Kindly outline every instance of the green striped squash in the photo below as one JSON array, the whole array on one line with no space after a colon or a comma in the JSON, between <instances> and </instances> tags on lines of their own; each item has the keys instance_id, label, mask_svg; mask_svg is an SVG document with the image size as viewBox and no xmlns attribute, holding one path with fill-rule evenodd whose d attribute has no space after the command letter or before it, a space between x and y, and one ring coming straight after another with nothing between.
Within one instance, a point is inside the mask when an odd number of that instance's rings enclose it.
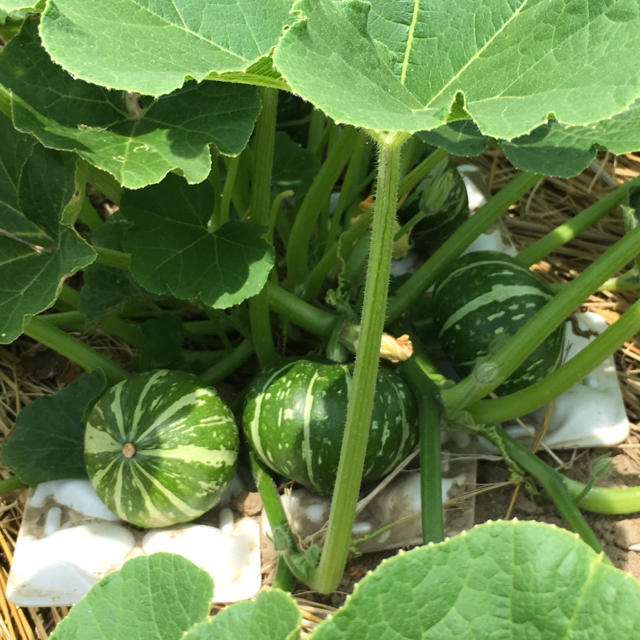
<instances>
[{"instance_id":1,"label":"green striped squash","mask_svg":"<svg viewBox=\"0 0 640 640\"><path fill-rule=\"evenodd\" d=\"M213 389L201 386L194 376L182 371L159 370L134 375L110 388L101 396L88 413L85 436L85 461L89 477L96 491L107 507L122 519L141 527L160 527L193 520L214 506L219 500L234 476L239 446L238 432L232 413Z\"/></svg>"},{"instance_id":2,"label":"green striped squash","mask_svg":"<svg viewBox=\"0 0 640 640\"><path fill-rule=\"evenodd\" d=\"M417 220L411 231L411 241L416 250L421 253L431 253L441 245L468 217L469 213L467 192L464 180L451 160L447 157L440 161L427 175L408 196L398 211L398 218L401 225Z\"/></svg>"},{"instance_id":3,"label":"green striped squash","mask_svg":"<svg viewBox=\"0 0 640 640\"><path fill-rule=\"evenodd\" d=\"M541 279L509 255L492 251L479 251L464 255L455 262L436 285L434 292L435 319L441 346L460 374L469 375L478 360L496 350L550 300L552 293ZM501 394L511 393L532 384L556 368L563 356L565 326L561 325L546 338L496 391Z\"/></svg>"},{"instance_id":4,"label":"green striped squash","mask_svg":"<svg viewBox=\"0 0 640 640\"><path fill-rule=\"evenodd\" d=\"M305 486L316 493L331 494L335 481L346 417L349 392L352 378L352 365L327 364L297 359L266 368L250 385L243 415L243 429L247 439L259 458L274 471ZM394 469L411 451L417 443L418 435L416 403L408 386L395 372L382 368L378 375L373 413L363 472L363 483L377 480Z\"/></svg>"}]
</instances>

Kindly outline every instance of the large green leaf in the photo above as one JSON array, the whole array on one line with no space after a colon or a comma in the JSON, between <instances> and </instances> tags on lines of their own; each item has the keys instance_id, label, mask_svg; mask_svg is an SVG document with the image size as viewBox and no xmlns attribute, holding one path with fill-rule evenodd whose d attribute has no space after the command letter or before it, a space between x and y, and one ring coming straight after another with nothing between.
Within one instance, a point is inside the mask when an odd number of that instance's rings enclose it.
<instances>
[{"instance_id":1,"label":"large green leaf","mask_svg":"<svg viewBox=\"0 0 640 640\"><path fill-rule=\"evenodd\" d=\"M292 21L290 0L114 0L98 3L81 0L50 0L43 15L41 33L45 47L57 63L78 77L104 86L155 95L167 93L182 85L189 78L201 80L212 74L236 73L229 80L238 80L237 72L249 71L257 85L264 75L266 84L273 83L276 76L268 63L263 60L278 41L285 26ZM96 46L98 40L106 46Z\"/></svg>"},{"instance_id":2,"label":"large green leaf","mask_svg":"<svg viewBox=\"0 0 640 640\"><path fill-rule=\"evenodd\" d=\"M519 169L563 177L572 177L582 171L594 158L599 147L605 148L615 154L621 154L640 150L640 99L628 109L610 119L598 122L591 126L570 126L554 121L539 127L527 135L519 137L509 142L499 141L511 163Z\"/></svg>"},{"instance_id":3,"label":"large green leaf","mask_svg":"<svg viewBox=\"0 0 640 640\"><path fill-rule=\"evenodd\" d=\"M599 148L604 148L617 155L640 150L640 100L636 100L629 108L613 117L588 126L569 126L553 120L538 127L528 134L516 138L510 141L502 140L495 141L504 151L510 162L519 169L547 175L562 177L572 177L584 170L594 158ZM471 120L454 122L430 131L419 132L420 137L430 144L441 146L451 153L463 156L472 156L483 152L492 140L483 135Z\"/></svg>"},{"instance_id":4,"label":"large green leaf","mask_svg":"<svg viewBox=\"0 0 640 640\"><path fill-rule=\"evenodd\" d=\"M1 449L1 461L26 484L32 486L43 482L52 480L87 476L84 458L84 437L85 423L83 417L84 412L89 403L103 390L105 383L101 378L86 373L53 396L44 396L35 400L22 409L17 418L15 426Z\"/></svg>"},{"instance_id":5,"label":"large green leaf","mask_svg":"<svg viewBox=\"0 0 640 640\"><path fill-rule=\"evenodd\" d=\"M481 3L464 0L419 0L399 2L395 0L297 0L295 7L303 19L290 27L276 49L274 62L294 91L328 113L335 120L372 129L413 131L432 129L444 124L453 105L464 99L464 107L485 135L507 139L522 135L546 121L551 113L560 121L572 125L582 125L613 116L633 102L640 93L640 68L634 55L628 55L640 42L640 4L626 0L593 0L589 2L560 0L487 0Z\"/></svg>"},{"instance_id":6,"label":"large green leaf","mask_svg":"<svg viewBox=\"0 0 640 640\"><path fill-rule=\"evenodd\" d=\"M637 636L640 625L640 584L630 576L612 567L602 556L596 554L574 534L542 523L510 521L487 523L437 545L418 548L385 561L375 572L361 581L346 605L312 634L313 640L419 640L451 638L470 640L479 638L596 640Z\"/></svg>"},{"instance_id":7,"label":"large green leaf","mask_svg":"<svg viewBox=\"0 0 640 640\"><path fill-rule=\"evenodd\" d=\"M230 155L237 155L247 143L260 108L256 88L212 81L198 85L192 82L155 102L147 98L147 107L139 113L137 104L127 106L127 95L119 91L110 91L74 78L52 62L40 43L35 22L29 21L24 26L20 34L7 45L0 57L0 83L13 93L12 112L14 124L19 130L33 134L47 147L75 152L92 164L112 174L124 187L135 188L158 182L172 169L179 169L190 183L205 180L211 168L209 144L215 144L220 152Z\"/></svg>"},{"instance_id":8,"label":"large green leaf","mask_svg":"<svg viewBox=\"0 0 640 640\"><path fill-rule=\"evenodd\" d=\"M15 131L8 118L0 113L0 343L11 342L22 333L25 323L32 316L51 306L56 298L64 278L93 262L96 253L74 230L61 224L63 212L73 195L75 164L72 156L44 149L30 137Z\"/></svg>"},{"instance_id":9,"label":"large green leaf","mask_svg":"<svg viewBox=\"0 0 640 640\"><path fill-rule=\"evenodd\" d=\"M300 638L301 614L295 603L289 595L281 591L274 590L260 592L254 602L242 602L225 608L210 621L201 623L189 630L182 640L296 640Z\"/></svg>"},{"instance_id":10,"label":"large green leaf","mask_svg":"<svg viewBox=\"0 0 640 640\"><path fill-rule=\"evenodd\" d=\"M263 238L264 228L247 221L231 220L215 231L208 230L208 222L213 209L214 193L209 181L192 187L176 175L169 175L163 182L139 191L126 192L121 201L121 211L133 225L126 235L125 249L132 254L131 271L138 283L151 292L159 294L171 294L182 299L200 298L204 303L216 308L225 308L241 302L261 290L273 265L272 248Z\"/></svg>"},{"instance_id":11,"label":"large green leaf","mask_svg":"<svg viewBox=\"0 0 640 640\"><path fill-rule=\"evenodd\" d=\"M50 640L122 640L126 638L138 640L178 640L194 624L203 620L207 616L213 592L213 585L211 577L182 556L164 553L130 559L119 571L109 574L98 583L75 605L50 636Z\"/></svg>"}]
</instances>

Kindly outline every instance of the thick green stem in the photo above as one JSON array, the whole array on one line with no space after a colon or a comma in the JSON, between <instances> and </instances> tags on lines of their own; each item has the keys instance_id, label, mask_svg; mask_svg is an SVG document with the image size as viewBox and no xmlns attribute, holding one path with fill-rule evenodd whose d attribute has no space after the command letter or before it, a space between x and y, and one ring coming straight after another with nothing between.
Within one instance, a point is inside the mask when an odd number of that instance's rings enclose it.
<instances>
[{"instance_id":1,"label":"thick green stem","mask_svg":"<svg viewBox=\"0 0 640 640\"><path fill-rule=\"evenodd\" d=\"M342 131L340 136L329 152L325 161L315 177L297 212L290 236L286 256L289 289L293 290L303 282L308 272L308 263L309 241L315 225L317 217L330 196L332 188L349 159L358 135L357 130L351 127L345 127Z\"/></svg>"},{"instance_id":2,"label":"thick green stem","mask_svg":"<svg viewBox=\"0 0 640 640\"><path fill-rule=\"evenodd\" d=\"M395 320L414 302L418 299L452 261L456 259L473 241L505 212L511 204L515 202L541 179L537 174L523 172L519 174L497 193L446 240L441 246L422 266L410 279L399 288L395 296L389 300L387 316L387 323Z\"/></svg>"},{"instance_id":3,"label":"thick green stem","mask_svg":"<svg viewBox=\"0 0 640 640\"><path fill-rule=\"evenodd\" d=\"M632 513L640 511L640 486L624 488L614 488L593 486L585 493L586 484L564 477L564 481L571 496L575 499L584 494L578 503L579 507L584 510L597 513L615 515Z\"/></svg>"},{"instance_id":4,"label":"thick green stem","mask_svg":"<svg viewBox=\"0 0 640 640\"><path fill-rule=\"evenodd\" d=\"M111 361L103 357L89 346L73 337L51 324L37 317L33 317L25 326L24 333L28 336L69 359L89 372L102 372L110 383L115 383L128 377L128 373Z\"/></svg>"},{"instance_id":5,"label":"thick green stem","mask_svg":"<svg viewBox=\"0 0 640 640\"><path fill-rule=\"evenodd\" d=\"M91 231L93 231L103 224L103 221L85 194L79 213L79 220L85 224Z\"/></svg>"},{"instance_id":6,"label":"thick green stem","mask_svg":"<svg viewBox=\"0 0 640 640\"><path fill-rule=\"evenodd\" d=\"M557 507L568 526L578 534L582 539L598 553L602 553L602 548L597 538L575 504L565 485L565 479L557 472L546 464L525 447L499 427L494 425L480 432L517 464L534 477Z\"/></svg>"},{"instance_id":7,"label":"thick green stem","mask_svg":"<svg viewBox=\"0 0 640 640\"><path fill-rule=\"evenodd\" d=\"M332 214L331 223L328 235L329 241L333 242L338 233L339 226L342 220L343 214L347 208L358 196L357 187L362 178L362 169L363 161L368 161L369 155L367 144L369 138L364 131L359 131L357 140L354 144L352 154L347 167L340 189L338 201Z\"/></svg>"},{"instance_id":8,"label":"thick green stem","mask_svg":"<svg viewBox=\"0 0 640 640\"><path fill-rule=\"evenodd\" d=\"M278 95L278 90L264 87L260 89L262 102L262 111L256 125L255 136L255 162L251 194L251 219L257 224L267 227L267 237L271 236L270 220L271 186L275 137L275 129ZM278 356L273 339L267 293L263 291L249 300L249 318L254 348L261 366L265 366Z\"/></svg>"},{"instance_id":9,"label":"thick green stem","mask_svg":"<svg viewBox=\"0 0 640 640\"><path fill-rule=\"evenodd\" d=\"M226 169L227 169L221 200L218 224L221 225L228 221L230 216L230 206L233 192L240 162L240 155L229 159L226 163Z\"/></svg>"},{"instance_id":10,"label":"thick green stem","mask_svg":"<svg viewBox=\"0 0 640 640\"><path fill-rule=\"evenodd\" d=\"M101 247L93 246L97 253L96 263L114 267L125 271L129 270L131 262L131 255L117 250Z\"/></svg>"},{"instance_id":11,"label":"thick green stem","mask_svg":"<svg viewBox=\"0 0 640 640\"><path fill-rule=\"evenodd\" d=\"M620 186L580 213L554 229L519 253L516 259L526 266L531 266L571 240L581 232L593 224L607 214L623 200L633 186L640 184L640 175L632 180Z\"/></svg>"},{"instance_id":12,"label":"thick green stem","mask_svg":"<svg viewBox=\"0 0 640 640\"><path fill-rule=\"evenodd\" d=\"M79 296L79 292L71 287L67 284L63 284L60 290L58 297L56 301L56 306L60 306L60 304L74 310L78 309Z\"/></svg>"},{"instance_id":13,"label":"thick green stem","mask_svg":"<svg viewBox=\"0 0 640 640\"><path fill-rule=\"evenodd\" d=\"M619 319L565 364L538 382L520 391L499 398L479 401L469 407L469 411L477 422L486 423L503 421L519 417L544 405L577 383L640 330L640 301L636 301Z\"/></svg>"},{"instance_id":14,"label":"thick green stem","mask_svg":"<svg viewBox=\"0 0 640 640\"><path fill-rule=\"evenodd\" d=\"M438 148L431 153L427 157L404 176L400 182L399 189L399 194L401 195L409 191L423 179L442 159L446 158L448 154L444 149Z\"/></svg>"},{"instance_id":15,"label":"thick green stem","mask_svg":"<svg viewBox=\"0 0 640 640\"><path fill-rule=\"evenodd\" d=\"M401 364L401 371L411 385L418 403L420 431L420 466L422 531L424 544L441 542L444 538L444 526L442 496L440 423L442 415L442 406L439 399L437 388L413 357Z\"/></svg>"},{"instance_id":16,"label":"thick green stem","mask_svg":"<svg viewBox=\"0 0 640 640\"><path fill-rule=\"evenodd\" d=\"M14 490L23 488L27 486L16 476L13 476L8 478L0 480L0 495L4 495L4 494Z\"/></svg>"},{"instance_id":17,"label":"thick green stem","mask_svg":"<svg viewBox=\"0 0 640 640\"><path fill-rule=\"evenodd\" d=\"M617 272L640 252L640 226L626 235L584 270L582 274L570 282L509 339L499 351L486 362L496 374L491 382L482 384L472 374L450 389L443 390L442 397L446 409L454 411L472 405L498 386L523 362L526 357L592 293L610 276Z\"/></svg>"},{"instance_id":18,"label":"thick green stem","mask_svg":"<svg viewBox=\"0 0 640 640\"><path fill-rule=\"evenodd\" d=\"M253 355L254 351L253 344L249 339L245 339L236 347L224 357L215 363L210 367L198 375L201 382L209 385L213 385L222 380L235 371Z\"/></svg>"},{"instance_id":19,"label":"thick green stem","mask_svg":"<svg viewBox=\"0 0 640 640\"><path fill-rule=\"evenodd\" d=\"M323 593L333 591L338 585L345 566L360 486L374 397L379 359L380 341L384 323L385 307L388 289L395 215L398 192L401 147L407 136L399 133L380 141L377 191L371 245L371 250L366 279L360 338L356 354L354 372L336 482L334 489L326 539L317 571L312 574L309 586Z\"/></svg>"},{"instance_id":20,"label":"thick green stem","mask_svg":"<svg viewBox=\"0 0 640 640\"><path fill-rule=\"evenodd\" d=\"M274 586L290 592L295 584L295 577L286 563L285 554L291 555L299 553L275 484L273 480L265 468L256 458L254 453L250 451L249 456L252 475L262 501L272 534L272 541L278 556Z\"/></svg>"},{"instance_id":21,"label":"thick green stem","mask_svg":"<svg viewBox=\"0 0 640 640\"><path fill-rule=\"evenodd\" d=\"M87 172L87 182L90 184L112 202L119 205L122 195L122 187L112 175L88 163Z\"/></svg>"},{"instance_id":22,"label":"thick green stem","mask_svg":"<svg viewBox=\"0 0 640 640\"><path fill-rule=\"evenodd\" d=\"M323 256L316 264L307 277L304 284L305 297L308 299L314 299L318 294L325 278L338 261L338 251L348 251L351 246L364 234L370 225L373 218L373 209L362 215L359 219L343 232L338 240L330 244Z\"/></svg>"},{"instance_id":23,"label":"thick green stem","mask_svg":"<svg viewBox=\"0 0 640 640\"><path fill-rule=\"evenodd\" d=\"M265 287L268 297L270 307L276 312L303 328L314 334L328 336L332 331L337 318L335 314L318 308L308 303L274 283L268 282Z\"/></svg>"}]
</instances>

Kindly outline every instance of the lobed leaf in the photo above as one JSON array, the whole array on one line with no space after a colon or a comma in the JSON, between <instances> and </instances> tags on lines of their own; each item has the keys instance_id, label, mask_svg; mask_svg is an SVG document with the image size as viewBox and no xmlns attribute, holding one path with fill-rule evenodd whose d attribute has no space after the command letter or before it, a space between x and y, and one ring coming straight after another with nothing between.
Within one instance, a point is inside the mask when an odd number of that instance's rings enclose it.
<instances>
[{"instance_id":1,"label":"lobed leaf","mask_svg":"<svg viewBox=\"0 0 640 640\"><path fill-rule=\"evenodd\" d=\"M3 463L26 484L32 486L47 481L68 478L81 478L87 476L84 458L84 434L85 424L83 415L86 408L104 388L105 382L99 377L85 373L78 379L52 396L44 396L35 400L21 410L16 420L16 424L3 446L0 457Z\"/></svg>"},{"instance_id":2,"label":"lobed leaf","mask_svg":"<svg viewBox=\"0 0 640 640\"><path fill-rule=\"evenodd\" d=\"M35 21L28 21L19 34L6 46L0 59L0 83L12 92L12 118L17 129L33 135L46 147L75 152L90 163L110 173L125 187L136 188L159 182L170 170L179 169L189 182L199 182L205 179L211 169L209 145L213 143L222 154L238 155L247 143L260 109L257 90L253 87L211 82L198 85L193 82L157 100L126 95L119 91L110 91L74 78L53 62L41 46ZM140 108L138 99L147 105Z\"/></svg>"},{"instance_id":3,"label":"lobed leaf","mask_svg":"<svg viewBox=\"0 0 640 640\"><path fill-rule=\"evenodd\" d=\"M213 592L213 582L208 574L183 557L175 554L159 553L134 558L125 563L119 571L109 574L98 583L74 606L50 636L50 640L120 640L124 638L139 640L178 640L192 626L207 616Z\"/></svg>"},{"instance_id":4,"label":"lobed leaf","mask_svg":"<svg viewBox=\"0 0 640 640\"><path fill-rule=\"evenodd\" d=\"M208 223L212 212L214 193L209 181L192 187L176 175L169 175L163 182L141 191L126 192L122 199L121 212L132 224L125 241L125 249L131 253L131 272L136 281L146 289L157 294L171 294L181 299L201 298L202 302L215 308L227 308L260 292L273 265L273 248L262 238L265 229L249 221L231 220L215 231L208 230Z\"/></svg>"},{"instance_id":5,"label":"lobed leaf","mask_svg":"<svg viewBox=\"0 0 640 640\"><path fill-rule=\"evenodd\" d=\"M290 27L275 50L274 62L293 90L338 121L380 131L393 130L413 131L437 128L446 122L454 104L459 112L461 103L483 133L492 137L510 139L527 133L552 116L568 125L584 125L616 115L640 95L640 69L628 52L638 44L640 5L624 0L596 0L587 3L562 0L492 0L474 4L463 0L416 0L410 3L393 0L298 0L294 6L301 19Z\"/></svg>"},{"instance_id":6,"label":"lobed leaf","mask_svg":"<svg viewBox=\"0 0 640 640\"><path fill-rule=\"evenodd\" d=\"M346 605L312 634L313 640L402 640L500 638L551 640L558 638L587 640L614 637L634 637L640 623L640 584L630 576L614 568L571 532L541 523L509 521L486 523L440 544L417 548L387 560L359 583Z\"/></svg>"},{"instance_id":7,"label":"lobed leaf","mask_svg":"<svg viewBox=\"0 0 640 640\"><path fill-rule=\"evenodd\" d=\"M56 298L64 278L95 261L95 252L74 230L61 224L64 210L73 196L75 163L71 156L42 148L30 137L15 131L6 117L0 113L0 343L9 343L21 334L28 319L51 306Z\"/></svg>"},{"instance_id":8,"label":"lobed leaf","mask_svg":"<svg viewBox=\"0 0 640 640\"><path fill-rule=\"evenodd\" d=\"M228 72L235 74L229 79L237 81L237 72L249 71L256 81L264 76L267 83L275 81L273 70L263 61L280 38L283 30L294 18L289 13L291 0L113 0L97 4L80 0L50 0L42 17L41 32L44 45L53 59L69 72L84 80L108 87L156 95L171 92L189 79L202 80L214 73L218 79ZM96 33L108 46L96 47Z\"/></svg>"},{"instance_id":9,"label":"lobed leaf","mask_svg":"<svg viewBox=\"0 0 640 640\"><path fill-rule=\"evenodd\" d=\"M295 640L300 639L301 619L301 614L292 598L287 594L278 590L260 591L254 602L240 602L222 609L211 621L201 623L195 626L186 633L183 640Z\"/></svg>"}]
</instances>

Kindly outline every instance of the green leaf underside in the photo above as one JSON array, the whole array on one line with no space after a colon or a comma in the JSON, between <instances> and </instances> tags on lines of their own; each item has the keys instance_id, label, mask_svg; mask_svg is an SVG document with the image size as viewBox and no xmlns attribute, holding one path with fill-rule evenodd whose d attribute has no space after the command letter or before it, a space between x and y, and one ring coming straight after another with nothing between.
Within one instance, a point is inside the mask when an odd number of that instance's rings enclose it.
<instances>
[{"instance_id":1,"label":"green leaf underside","mask_svg":"<svg viewBox=\"0 0 640 640\"><path fill-rule=\"evenodd\" d=\"M0 276L0 343L11 342L20 335L28 318L51 306L55 300L63 278L90 264L95 258L95 253L75 231L60 224L62 213L73 194L75 164L71 156L44 149L31 138L14 130L8 118L0 114L0 233Z\"/></svg>"},{"instance_id":2,"label":"green leaf underside","mask_svg":"<svg viewBox=\"0 0 640 640\"><path fill-rule=\"evenodd\" d=\"M300 611L293 600L288 594L275 589L267 591L261 591L253 602L241 602L222 609L212 620L198 624L194 627L184 636L183 640L296 640L300 637L301 619Z\"/></svg>"},{"instance_id":3,"label":"green leaf underside","mask_svg":"<svg viewBox=\"0 0 640 640\"><path fill-rule=\"evenodd\" d=\"M461 373L469 374L483 358L491 355L553 297L544 282L512 258L501 253L492 251L478 251L461 256L436 285L433 297L436 323L439 329L438 337L444 351ZM554 369L562 359L564 342L564 326L561 325L541 343L498 389L497 393L508 393L533 383Z\"/></svg>"},{"instance_id":4,"label":"green leaf underside","mask_svg":"<svg viewBox=\"0 0 640 640\"><path fill-rule=\"evenodd\" d=\"M375 572L362 580L344 607L312 634L312 640L379 640L420 640L448 638L468 639L483 638L589 639L634 636L640 623L640 585L634 579L606 563L574 534L541 522L488 522L440 544L416 549L384 561Z\"/></svg>"},{"instance_id":5,"label":"green leaf underside","mask_svg":"<svg viewBox=\"0 0 640 640\"><path fill-rule=\"evenodd\" d=\"M83 448L84 424L83 414L87 406L104 388L104 383L99 377L85 374L52 396L46 396L37 399L22 409L17 418L15 426L2 448L1 453L2 462L26 484L32 486L42 482L59 479L78 477L86 477Z\"/></svg>"},{"instance_id":6,"label":"green leaf underside","mask_svg":"<svg viewBox=\"0 0 640 640\"><path fill-rule=\"evenodd\" d=\"M64 68L78 77L103 86L155 95L165 94L179 87L188 79L201 80L213 73L219 74L246 70L266 56L279 39L285 26L294 19L289 13L290 0L139 0L112 0L99 6L82 0L51 0L42 17L41 33L44 44L53 59ZM96 48L96 34L110 45L106 48ZM272 80L273 71L263 69L268 82ZM261 69L258 65L253 71L259 78Z\"/></svg>"},{"instance_id":7,"label":"green leaf underside","mask_svg":"<svg viewBox=\"0 0 640 640\"><path fill-rule=\"evenodd\" d=\"M191 186L175 175L169 175L163 182L142 191L127 192L122 198L121 211L133 225L127 234L125 248L132 254L131 271L135 279L148 290L158 294L170 293L181 299L199 298L206 304L216 308L226 308L239 303L261 290L273 265L272 248L263 238L264 228L247 221L232 220L213 232L208 231L207 224L212 211L214 194L209 182Z\"/></svg>"},{"instance_id":8,"label":"green leaf underside","mask_svg":"<svg viewBox=\"0 0 640 640\"><path fill-rule=\"evenodd\" d=\"M209 575L181 556L173 554L160 553L129 560L120 570L108 575L90 590L58 625L49 639L57 640L114 640L125 638L140 640L179 640L187 629L207 616L213 592L213 582Z\"/></svg>"},{"instance_id":9,"label":"green leaf underside","mask_svg":"<svg viewBox=\"0 0 640 640\"><path fill-rule=\"evenodd\" d=\"M509 141L497 139L497 144L503 149L509 161L518 169L558 177L573 177L585 169L594 158L599 147L616 154L622 154L632 152L640 148L640 99L626 110L608 119L586 126L571 126L553 120L538 127L528 134ZM457 121L430 131L423 131L418 134L427 143L443 147L450 153L462 156L474 156L480 154L489 146L491 139L483 135L472 121Z\"/></svg>"},{"instance_id":10,"label":"green leaf underside","mask_svg":"<svg viewBox=\"0 0 640 640\"><path fill-rule=\"evenodd\" d=\"M109 389L95 404L88 415L84 442L87 471L96 491L108 508L126 521L144 527L166 526L195 519L217 503L234 475L239 443L237 430L232 414L213 389L201 387L194 376L181 371L159 370L135 375ZM134 445L133 455L127 455L123 447L127 442Z\"/></svg>"},{"instance_id":11,"label":"green leaf underside","mask_svg":"<svg viewBox=\"0 0 640 640\"><path fill-rule=\"evenodd\" d=\"M640 94L640 69L625 51L639 41L640 9L636 3L600 1L567 5L566 1L500 0L478 3L426 0L400 3L390 0L332 2L328 0L300 0L294 5L304 19L291 26L276 49L274 62L294 91L325 111L335 120L376 130L398 130L413 131L435 128L444 124L458 93L464 94L464 107L486 135L508 139L527 133L547 120L550 113L566 124L581 125L608 118L631 104Z\"/></svg>"},{"instance_id":12,"label":"green leaf underside","mask_svg":"<svg viewBox=\"0 0 640 640\"><path fill-rule=\"evenodd\" d=\"M249 390L243 416L243 426L246 438L262 461L277 473L301 483L317 493L330 494L336 478L341 443L343 437L352 372L348 365L324 364L305 360L275 364L256 377ZM372 482L390 472L411 452L417 441L417 421L415 401L404 381L391 371L384 369L378 373L376 396L363 472L363 483Z\"/></svg>"},{"instance_id":13,"label":"green leaf underside","mask_svg":"<svg viewBox=\"0 0 640 640\"><path fill-rule=\"evenodd\" d=\"M214 144L222 154L234 155L239 154L248 141L260 107L256 88L213 82L199 84L191 82L182 88L153 102L148 98L144 99L148 106L137 119L127 112L124 93L105 89L73 78L51 60L40 43L35 22L27 22L20 33L6 47L0 59L0 83L12 91L12 116L16 127L37 137L41 143L48 147L75 152L89 162L113 175L124 187L135 188L158 182L172 169L179 169L190 183L205 180L211 168L209 144Z\"/></svg>"}]
</instances>

